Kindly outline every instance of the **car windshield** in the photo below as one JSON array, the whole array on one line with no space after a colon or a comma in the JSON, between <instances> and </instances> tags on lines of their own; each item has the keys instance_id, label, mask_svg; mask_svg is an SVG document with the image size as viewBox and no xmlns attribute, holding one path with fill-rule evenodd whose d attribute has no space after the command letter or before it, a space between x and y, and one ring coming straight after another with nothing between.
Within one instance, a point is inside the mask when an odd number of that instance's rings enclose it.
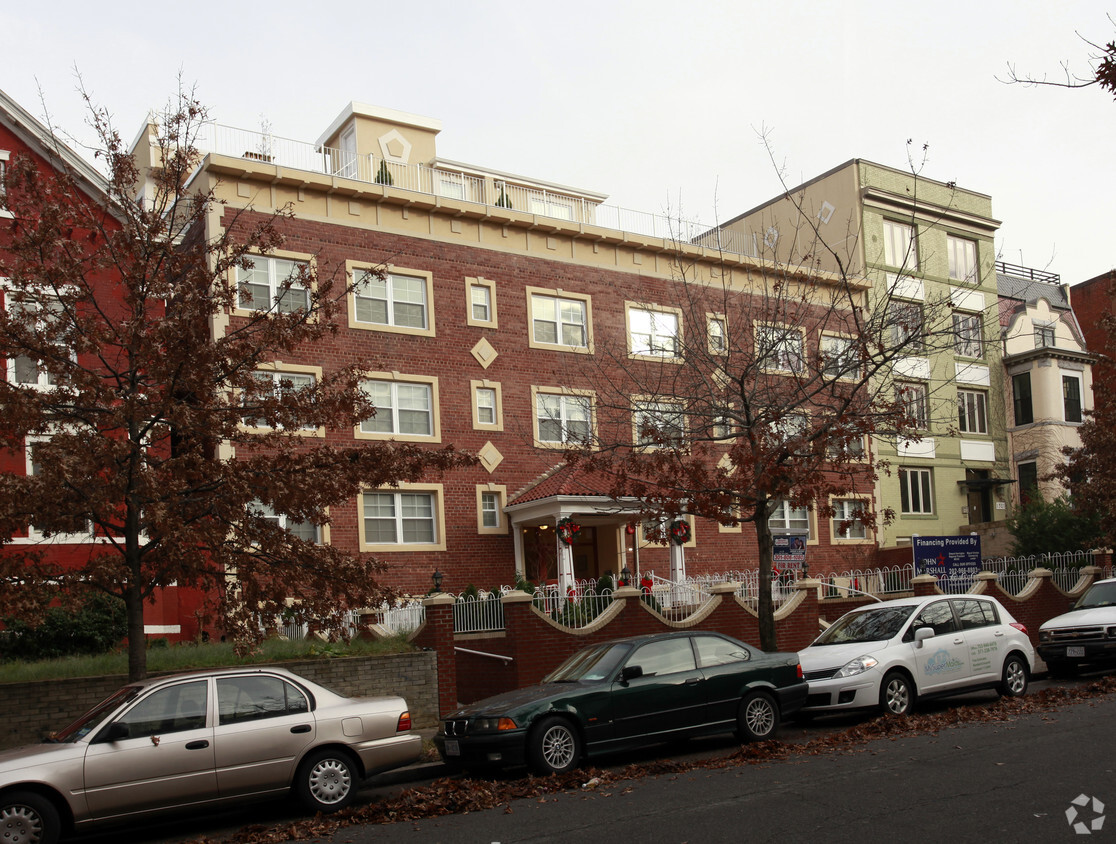
<instances>
[{"instance_id":1,"label":"car windshield","mask_svg":"<svg viewBox=\"0 0 1116 844\"><path fill-rule=\"evenodd\" d=\"M1072 609L1077 610L1116 605L1116 582L1094 584L1082 597Z\"/></svg>"},{"instance_id":2,"label":"car windshield","mask_svg":"<svg viewBox=\"0 0 1116 844\"><path fill-rule=\"evenodd\" d=\"M883 641L894 638L915 609L915 605L903 605L849 613L839 619L833 624L815 641L813 645L836 645L859 642Z\"/></svg>"},{"instance_id":3,"label":"car windshield","mask_svg":"<svg viewBox=\"0 0 1116 844\"><path fill-rule=\"evenodd\" d=\"M63 729L53 734L48 741L67 743L79 741L102 722L111 712L134 699L140 692L139 686L126 686L116 692Z\"/></svg>"},{"instance_id":4,"label":"car windshield","mask_svg":"<svg viewBox=\"0 0 1116 844\"><path fill-rule=\"evenodd\" d=\"M571 656L544 678L543 682L560 682L601 681L610 676L632 647L627 644L606 643L585 648Z\"/></svg>"}]
</instances>

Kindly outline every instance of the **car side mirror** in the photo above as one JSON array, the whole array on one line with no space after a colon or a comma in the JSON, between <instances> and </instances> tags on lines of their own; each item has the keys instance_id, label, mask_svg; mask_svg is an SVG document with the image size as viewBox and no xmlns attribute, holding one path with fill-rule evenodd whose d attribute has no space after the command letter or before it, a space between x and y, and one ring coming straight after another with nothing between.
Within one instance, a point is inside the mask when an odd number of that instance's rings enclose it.
<instances>
[{"instance_id":1,"label":"car side mirror","mask_svg":"<svg viewBox=\"0 0 1116 844\"><path fill-rule=\"evenodd\" d=\"M639 665L630 665L623 668L620 675L620 679L623 683L643 676L643 668Z\"/></svg>"},{"instance_id":2,"label":"car side mirror","mask_svg":"<svg viewBox=\"0 0 1116 844\"><path fill-rule=\"evenodd\" d=\"M108 725L99 737L99 741L106 742L113 742L128 739L130 736L130 731L127 724L119 722L115 722Z\"/></svg>"},{"instance_id":3,"label":"car side mirror","mask_svg":"<svg viewBox=\"0 0 1116 844\"><path fill-rule=\"evenodd\" d=\"M935 632L933 628L929 627L921 627L916 630L914 635L915 645L918 648L922 647L922 642L934 636Z\"/></svg>"}]
</instances>

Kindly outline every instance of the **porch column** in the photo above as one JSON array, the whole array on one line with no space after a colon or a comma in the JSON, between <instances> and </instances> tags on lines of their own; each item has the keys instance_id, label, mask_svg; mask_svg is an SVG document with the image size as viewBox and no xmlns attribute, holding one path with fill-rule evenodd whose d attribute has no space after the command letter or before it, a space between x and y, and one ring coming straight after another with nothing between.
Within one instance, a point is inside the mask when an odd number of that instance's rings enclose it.
<instances>
[{"instance_id":1,"label":"porch column","mask_svg":"<svg viewBox=\"0 0 1116 844\"><path fill-rule=\"evenodd\" d=\"M683 546L671 540L670 549L670 578L673 583L681 583L686 578L685 561L685 550Z\"/></svg>"},{"instance_id":2,"label":"porch column","mask_svg":"<svg viewBox=\"0 0 1116 844\"><path fill-rule=\"evenodd\" d=\"M566 596L568 589L574 584L574 574L572 546L567 544L561 539L556 529L555 533L557 545L558 588L561 595Z\"/></svg>"}]
</instances>

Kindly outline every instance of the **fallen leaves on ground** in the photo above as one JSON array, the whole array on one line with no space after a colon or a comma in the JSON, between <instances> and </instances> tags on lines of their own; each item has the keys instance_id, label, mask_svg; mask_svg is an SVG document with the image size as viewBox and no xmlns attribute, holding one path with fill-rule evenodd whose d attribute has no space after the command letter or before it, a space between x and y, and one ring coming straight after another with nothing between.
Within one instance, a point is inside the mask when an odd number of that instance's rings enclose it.
<instances>
[{"instance_id":1,"label":"fallen leaves on ground","mask_svg":"<svg viewBox=\"0 0 1116 844\"><path fill-rule=\"evenodd\" d=\"M797 756L859 751L866 743L880 739L896 739L929 734L963 724L981 722L1011 722L1022 715L1044 712L1116 692L1116 677L1107 677L1079 686L1048 688L1021 698L1004 698L995 703L948 707L937 712L899 717L880 717L800 743L773 740L746 744L728 755L705 759L681 761L667 759L630 765L612 772L591 767L556 775L492 781L484 779L448 777L400 791L395 796L329 816L321 816L273 826L248 826L223 841L207 838L197 839L189 844L282 844L326 837L346 826L398 822L501 808L512 814L512 802L530 798L544 803L562 794L579 793L605 799L613 794L603 788L650 776L675 775L697 770L730 768L742 765L779 762ZM631 784L619 793L626 794L633 790Z\"/></svg>"}]
</instances>

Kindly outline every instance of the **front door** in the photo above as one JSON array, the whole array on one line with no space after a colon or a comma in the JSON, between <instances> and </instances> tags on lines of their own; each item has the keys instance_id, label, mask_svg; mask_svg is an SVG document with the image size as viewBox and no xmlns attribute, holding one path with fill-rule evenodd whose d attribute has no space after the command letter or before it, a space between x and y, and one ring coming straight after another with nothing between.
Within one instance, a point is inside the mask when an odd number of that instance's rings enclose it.
<instances>
[{"instance_id":1,"label":"front door","mask_svg":"<svg viewBox=\"0 0 1116 844\"><path fill-rule=\"evenodd\" d=\"M992 520L991 490L988 486L979 483L968 487L967 501L969 520L969 524L976 524ZM982 470L966 469L966 480L979 482L988 480L990 476L988 470Z\"/></svg>"}]
</instances>

